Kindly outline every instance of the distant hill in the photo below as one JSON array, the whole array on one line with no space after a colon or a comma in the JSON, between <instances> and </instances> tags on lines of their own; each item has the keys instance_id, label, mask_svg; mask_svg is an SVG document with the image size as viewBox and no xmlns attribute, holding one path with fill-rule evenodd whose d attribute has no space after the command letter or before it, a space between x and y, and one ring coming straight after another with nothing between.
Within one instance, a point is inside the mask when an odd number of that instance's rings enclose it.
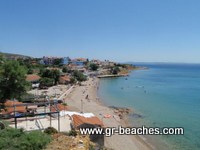
<instances>
[{"instance_id":1,"label":"distant hill","mask_svg":"<svg viewBox=\"0 0 200 150\"><path fill-rule=\"evenodd\" d=\"M32 57L19 54L6 53L0 52L0 55L3 55L6 59L10 59L15 60L20 58L23 59L34 58Z\"/></svg>"}]
</instances>

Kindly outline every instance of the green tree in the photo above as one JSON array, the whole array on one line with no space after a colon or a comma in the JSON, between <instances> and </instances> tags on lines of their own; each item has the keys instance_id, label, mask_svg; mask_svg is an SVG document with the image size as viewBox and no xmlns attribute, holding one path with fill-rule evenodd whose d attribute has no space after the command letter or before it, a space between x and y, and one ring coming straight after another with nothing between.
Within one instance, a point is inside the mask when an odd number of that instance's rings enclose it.
<instances>
[{"instance_id":1,"label":"green tree","mask_svg":"<svg viewBox=\"0 0 200 150\"><path fill-rule=\"evenodd\" d=\"M7 61L1 66L0 79L0 101L1 99L3 103L6 99L11 99L15 98L20 100L21 96L26 92L27 87L29 84L26 80L25 73L26 75L26 70L22 65L21 67L17 61Z\"/></svg>"},{"instance_id":2,"label":"green tree","mask_svg":"<svg viewBox=\"0 0 200 150\"><path fill-rule=\"evenodd\" d=\"M40 69L39 67L39 75L42 76L43 76L44 72L46 71L45 68L41 67Z\"/></svg>"},{"instance_id":3,"label":"green tree","mask_svg":"<svg viewBox=\"0 0 200 150\"><path fill-rule=\"evenodd\" d=\"M60 71L58 70L51 70L47 69L43 71L42 77L49 78L53 79L54 80L54 84L57 84L59 80L60 75Z\"/></svg>"},{"instance_id":4,"label":"green tree","mask_svg":"<svg viewBox=\"0 0 200 150\"><path fill-rule=\"evenodd\" d=\"M41 70L41 76L43 77L52 78L51 71L52 70L46 69L45 70Z\"/></svg>"},{"instance_id":5,"label":"green tree","mask_svg":"<svg viewBox=\"0 0 200 150\"><path fill-rule=\"evenodd\" d=\"M86 81L87 79L87 77L81 72L77 70L76 69L73 73L73 77L78 81Z\"/></svg>"},{"instance_id":6,"label":"green tree","mask_svg":"<svg viewBox=\"0 0 200 150\"><path fill-rule=\"evenodd\" d=\"M54 59L53 64L54 65L58 66L62 65L62 59L60 58L56 58L58 59Z\"/></svg>"},{"instance_id":7,"label":"green tree","mask_svg":"<svg viewBox=\"0 0 200 150\"><path fill-rule=\"evenodd\" d=\"M17 61L18 61L20 65L25 65L24 60L22 58L18 58Z\"/></svg>"},{"instance_id":8,"label":"green tree","mask_svg":"<svg viewBox=\"0 0 200 150\"><path fill-rule=\"evenodd\" d=\"M33 74L33 72L34 72L32 68L29 68L27 72L27 74Z\"/></svg>"},{"instance_id":9,"label":"green tree","mask_svg":"<svg viewBox=\"0 0 200 150\"><path fill-rule=\"evenodd\" d=\"M51 70L51 78L54 79L54 84L56 85L58 83L60 76L60 71L58 70Z\"/></svg>"},{"instance_id":10,"label":"green tree","mask_svg":"<svg viewBox=\"0 0 200 150\"><path fill-rule=\"evenodd\" d=\"M96 71L97 70L99 66L97 64L91 63L90 66L90 68L92 71Z\"/></svg>"},{"instance_id":11,"label":"green tree","mask_svg":"<svg viewBox=\"0 0 200 150\"><path fill-rule=\"evenodd\" d=\"M70 84L73 84L77 82L76 78L72 77L70 79Z\"/></svg>"},{"instance_id":12,"label":"green tree","mask_svg":"<svg viewBox=\"0 0 200 150\"><path fill-rule=\"evenodd\" d=\"M0 65L2 65L5 61L4 57L1 53L0 55Z\"/></svg>"},{"instance_id":13,"label":"green tree","mask_svg":"<svg viewBox=\"0 0 200 150\"><path fill-rule=\"evenodd\" d=\"M112 72L111 70L112 74L117 74L121 71L120 70L118 66L114 66L116 67L112 68Z\"/></svg>"},{"instance_id":14,"label":"green tree","mask_svg":"<svg viewBox=\"0 0 200 150\"><path fill-rule=\"evenodd\" d=\"M63 73L67 73L68 72L68 68L67 67L63 67L62 71Z\"/></svg>"},{"instance_id":15,"label":"green tree","mask_svg":"<svg viewBox=\"0 0 200 150\"><path fill-rule=\"evenodd\" d=\"M54 80L50 78L44 77L40 79L40 86L41 88L45 87L49 87L54 85Z\"/></svg>"}]
</instances>

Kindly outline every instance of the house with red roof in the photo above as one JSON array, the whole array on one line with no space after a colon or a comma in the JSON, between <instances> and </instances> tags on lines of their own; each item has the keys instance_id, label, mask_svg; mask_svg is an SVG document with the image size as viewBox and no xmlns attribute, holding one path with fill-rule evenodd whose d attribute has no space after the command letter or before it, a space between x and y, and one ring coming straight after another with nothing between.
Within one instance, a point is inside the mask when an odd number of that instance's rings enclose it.
<instances>
[{"instance_id":1,"label":"house with red roof","mask_svg":"<svg viewBox=\"0 0 200 150\"><path fill-rule=\"evenodd\" d=\"M91 117L86 117L78 115L72 115L72 125L74 129L78 129L79 130L80 128L91 127L95 128L96 127L103 127L103 123L99 118L95 116Z\"/></svg>"},{"instance_id":2,"label":"house with red roof","mask_svg":"<svg viewBox=\"0 0 200 150\"><path fill-rule=\"evenodd\" d=\"M76 65L80 67L83 67L84 65L87 61L87 59L85 58L78 58L71 60L71 63Z\"/></svg>"},{"instance_id":3,"label":"house with red roof","mask_svg":"<svg viewBox=\"0 0 200 150\"><path fill-rule=\"evenodd\" d=\"M72 129L79 130L81 129L79 128L86 128L84 129L88 128L91 129L98 128L102 128L102 130L104 126L103 123L98 117L94 116L90 117L86 117L78 115L72 115L72 125L71 123ZM99 145L104 146L104 135L102 134L92 134L90 135L89 136L91 141L92 141L99 144Z\"/></svg>"},{"instance_id":4,"label":"house with red roof","mask_svg":"<svg viewBox=\"0 0 200 150\"><path fill-rule=\"evenodd\" d=\"M26 81L30 82L32 84L32 88L38 88L39 86L39 81L41 77L35 74L30 74L26 76Z\"/></svg>"},{"instance_id":5,"label":"house with red roof","mask_svg":"<svg viewBox=\"0 0 200 150\"><path fill-rule=\"evenodd\" d=\"M3 115L8 114L20 113L24 113L27 112L26 107L24 106L17 106L15 105L20 105L24 103L14 100L15 101L10 100L6 100L6 102L4 104L4 110L2 112Z\"/></svg>"}]
</instances>

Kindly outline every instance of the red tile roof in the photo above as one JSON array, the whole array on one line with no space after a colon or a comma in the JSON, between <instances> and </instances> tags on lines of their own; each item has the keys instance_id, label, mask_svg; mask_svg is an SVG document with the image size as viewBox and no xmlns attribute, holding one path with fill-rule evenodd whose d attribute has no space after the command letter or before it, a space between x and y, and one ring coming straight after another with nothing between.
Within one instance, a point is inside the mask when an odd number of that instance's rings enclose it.
<instances>
[{"instance_id":1,"label":"red tile roof","mask_svg":"<svg viewBox=\"0 0 200 150\"><path fill-rule=\"evenodd\" d=\"M51 106L50 109L52 112L55 112L59 110L60 111L67 110L67 106L65 106L62 104L57 104L57 106L55 105Z\"/></svg>"},{"instance_id":2,"label":"red tile roof","mask_svg":"<svg viewBox=\"0 0 200 150\"><path fill-rule=\"evenodd\" d=\"M26 80L31 82L32 81L38 81L40 78L40 76L33 74L29 74L31 75L27 75Z\"/></svg>"},{"instance_id":3,"label":"red tile roof","mask_svg":"<svg viewBox=\"0 0 200 150\"><path fill-rule=\"evenodd\" d=\"M5 108L5 113L13 113L14 111L23 113L26 112L26 107L24 106L16 106L14 109L14 105L20 104L24 104L23 103L16 101L7 100L4 104Z\"/></svg>"},{"instance_id":4,"label":"red tile roof","mask_svg":"<svg viewBox=\"0 0 200 150\"><path fill-rule=\"evenodd\" d=\"M81 125L84 124L88 124L97 125L102 127L103 126L103 122L97 117L92 117L88 118L78 115L72 115L73 123L75 128L77 128Z\"/></svg>"}]
</instances>

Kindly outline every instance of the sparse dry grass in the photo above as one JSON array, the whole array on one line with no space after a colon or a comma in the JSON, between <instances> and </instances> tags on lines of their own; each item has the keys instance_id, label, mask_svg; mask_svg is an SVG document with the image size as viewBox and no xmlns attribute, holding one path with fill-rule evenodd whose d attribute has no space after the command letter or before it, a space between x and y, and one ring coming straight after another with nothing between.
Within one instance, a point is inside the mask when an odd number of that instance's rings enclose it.
<instances>
[{"instance_id":1,"label":"sparse dry grass","mask_svg":"<svg viewBox=\"0 0 200 150\"><path fill-rule=\"evenodd\" d=\"M89 150L89 148L92 144L94 146L95 144L91 142L88 136L81 136L79 135L75 137L71 136L69 136L62 134L54 134L53 137L53 141L49 144L45 150Z\"/></svg>"}]
</instances>

